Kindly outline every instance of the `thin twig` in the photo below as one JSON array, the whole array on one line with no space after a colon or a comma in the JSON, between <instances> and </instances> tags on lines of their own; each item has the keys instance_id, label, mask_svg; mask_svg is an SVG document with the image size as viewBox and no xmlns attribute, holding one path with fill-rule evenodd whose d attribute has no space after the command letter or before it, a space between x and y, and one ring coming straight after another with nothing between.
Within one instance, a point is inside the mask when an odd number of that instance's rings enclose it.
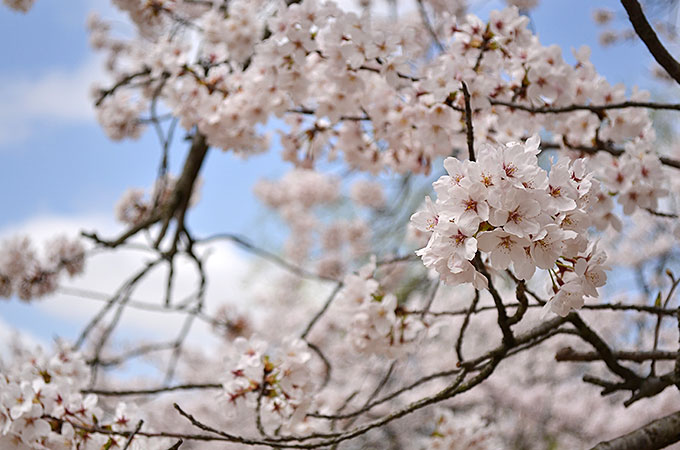
<instances>
[{"instance_id":1,"label":"thin twig","mask_svg":"<svg viewBox=\"0 0 680 450\"><path fill-rule=\"evenodd\" d=\"M134 438L141 429L142 426L144 422L143 420L139 420L139 421L135 429L128 439L122 450L127 450L130 446Z\"/></svg>"},{"instance_id":2,"label":"thin twig","mask_svg":"<svg viewBox=\"0 0 680 450\"><path fill-rule=\"evenodd\" d=\"M459 361L464 361L462 350L463 341L465 332L470 320L471 315L475 313L476 311L477 304L480 298L480 294L478 290L475 290L475 294L473 299L470 305L465 314L465 317L460 330L459 335L456 341L455 348L456 353Z\"/></svg>"},{"instance_id":3,"label":"thin twig","mask_svg":"<svg viewBox=\"0 0 680 450\"><path fill-rule=\"evenodd\" d=\"M344 283L338 282L330 294L327 298L322 307L309 322L299 338L305 340L308 335L317 321L321 318L342 288Z\"/></svg>"},{"instance_id":4,"label":"thin twig","mask_svg":"<svg viewBox=\"0 0 680 450\"><path fill-rule=\"evenodd\" d=\"M430 35L431 38L440 53L444 53L445 49L443 45L439 39L429 18L426 10L422 0L417 0L418 8L422 23Z\"/></svg>"},{"instance_id":5,"label":"thin twig","mask_svg":"<svg viewBox=\"0 0 680 450\"><path fill-rule=\"evenodd\" d=\"M201 384L185 384L146 389L128 390L116 390L94 389L86 389L81 392L86 393L90 393L102 396L108 396L117 397L130 396L151 395L174 392L178 391L191 390L218 389L222 389L224 385L217 383L205 383Z\"/></svg>"}]
</instances>

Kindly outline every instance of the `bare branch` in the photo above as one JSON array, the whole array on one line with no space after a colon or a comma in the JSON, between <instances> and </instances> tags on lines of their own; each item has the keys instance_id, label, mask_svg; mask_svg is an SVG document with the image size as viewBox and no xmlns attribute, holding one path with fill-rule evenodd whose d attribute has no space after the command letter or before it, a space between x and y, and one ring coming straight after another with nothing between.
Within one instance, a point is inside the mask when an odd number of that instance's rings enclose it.
<instances>
[{"instance_id":1,"label":"bare branch","mask_svg":"<svg viewBox=\"0 0 680 450\"><path fill-rule=\"evenodd\" d=\"M580 317L578 314L572 312L567 316L567 320L573 324L579 332L579 335L593 346L600 355L607 366L611 371L627 381L639 381L640 377L629 369L619 364L617 359L609 347L596 332L589 327Z\"/></svg>"},{"instance_id":2,"label":"bare branch","mask_svg":"<svg viewBox=\"0 0 680 450\"><path fill-rule=\"evenodd\" d=\"M678 352L662 351L614 351L613 355L615 359L620 360L631 361L641 363L653 360L675 360L678 355ZM596 352L578 352L570 347L565 347L556 352L555 359L558 361L583 362L602 361L602 356Z\"/></svg>"},{"instance_id":3,"label":"bare branch","mask_svg":"<svg viewBox=\"0 0 680 450\"><path fill-rule=\"evenodd\" d=\"M417 4L422 23L430 35L433 42L436 46L439 52L444 52L444 47L438 37L428 16L424 5L422 0L417 0Z\"/></svg>"},{"instance_id":4,"label":"bare branch","mask_svg":"<svg viewBox=\"0 0 680 450\"><path fill-rule=\"evenodd\" d=\"M557 114L581 111L590 111L594 113L601 113L607 110L611 110L631 108L641 108L657 110L673 110L680 111L680 104L648 102L627 101L602 105L584 104L576 104L561 106L532 106L506 101L489 98L490 104L503 106L536 114Z\"/></svg>"},{"instance_id":5,"label":"bare branch","mask_svg":"<svg viewBox=\"0 0 680 450\"><path fill-rule=\"evenodd\" d=\"M128 390L115 390L93 389L88 389L81 391L84 393L90 393L102 396L111 396L115 397L145 395L150 395L174 392L178 391L191 390L216 389L221 389L223 388L222 384L216 383L205 383L203 384L186 384L148 389Z\"/></svg>"},{"instance_id":6,"label":"bare branch","mask_svg":"<svg viewBox=\"0 0 680 450\"><path fill-rule=\"evenodd\" d=\"M627 13L630 21L637 34L644 43L654 58L676 82L680 83L680 64L668 51L661 42L645 16L639 3L637 0L620 0Z\"/></svg>"},{"instance_id":7,"label":"bare branch","mask_svg":"<svg viewBox=\"0 0 680 450\"><path fill-rule=\"evenodd\" d=\"M144 421L143 420L139 420L138 424L133 432L129 437L122 450L127 450L130 446L134 438L141 429L143 425Z\"/></svg>"},{"instance_id":8,"label":"bare branch","mask_svg":"<svg viewBox=\"0 0 680 450\"><path fill-rule=\"evenodd\" d=\"M462 346L465 332L470 321L470 316L476 312L477 304L480 298L479 290L475 290L475 294L473 299L466 313L465 312L465 317L460 329L459 335L456 341L455 348L457 356L459 361L463 361L464 359L462 352Z\"/></svg>"},{"instance_id":9,"label":"bare branch","mask_svg":"<svg viewBox=\"0 0 680 450\"><path fill-rule=\"evenodd\" d=\"M317 280L339 282L336 279L319 275L308 271L285 260L276 254L257 246L244 237L235 234L227 233L219 233L205 238L194 240L195 244L202 244L217 240L227 240L233 242L243 248L255 254L271 261L292 273L302 278L315 279Z\"/></svg>"}]
</instances>

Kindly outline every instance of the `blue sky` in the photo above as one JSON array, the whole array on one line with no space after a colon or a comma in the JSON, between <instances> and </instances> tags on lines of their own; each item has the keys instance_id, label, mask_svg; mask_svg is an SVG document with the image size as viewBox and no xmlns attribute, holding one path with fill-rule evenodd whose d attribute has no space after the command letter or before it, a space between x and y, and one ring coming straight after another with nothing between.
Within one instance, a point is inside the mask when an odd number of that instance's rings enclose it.
<instances>
[{"instance_id":1,"label":"blue sky","mask_svg":"<svg viewBox=\"0 0 680 450\"><path fill-rule=\"evenodd\" d=\"M86 229L101 223L112 233L113 206L127 187L149 187L155 178L160 149L154 133L150 130L138 141L110 142L97 125L90 107L88 93L90 83L101 79L103 73L97 58L89 48L84 24L89 11L95 9L106 17L114 12L105 0L73 0L66 2L37 0L33 10L24 16L0 6L0 110L0 181L4 194L0 198L0 232L21 231L26 224L39 222L55 233L60 232L59 225L86 218ZM261 177L277 177L289 167L280 161L276 151L244 161L236 158L231 154L212 151L203 170L202 201L192 214L189 224L201 234L222 230L241 233L254 238L260 237L254 225L264 217L263 209L252 194L252 184ZM543 44L559 44L563 49L567 60L572 60L570 49L586 44L592 47L592 62L612 83L623 81L628 85L652 86L646 72L651 60L640 44L627 44L604 49L596 43L600 29L591 21L594 7L607 7L623 13L618 1L564 0L544 0L531 17ZM47 308L36 310L16 302L0 302L0 319L31 331L47 340L54 333L74 335L74 323L51 320L54 311ZM173 150L171 162L176 170L186 149L181 142ZM477 2L482 17L491 9L502 5L501 1ZM125 29L122 18L118 24Z\"/></svg>"}]
</instances>

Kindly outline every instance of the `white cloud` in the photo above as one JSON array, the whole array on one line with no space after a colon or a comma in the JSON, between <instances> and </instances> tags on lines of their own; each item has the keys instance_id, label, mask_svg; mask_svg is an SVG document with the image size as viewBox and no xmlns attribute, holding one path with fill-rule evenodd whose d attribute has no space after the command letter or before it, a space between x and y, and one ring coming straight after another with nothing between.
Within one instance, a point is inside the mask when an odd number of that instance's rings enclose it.
<instances>
[{"instance_id":1,"label":"white cloud","mask_svg":"<svg viewBox=\"0 0 680 450\"><path fill-rule=\"evenodd\" d=\"M22 140L28 136L46 122L51 124L82 123L94 120L94 110L89 93L90 87L95 81L104 79L104 72L100 60L92 57L71 70L60 68L51 69L35 77L26 77L16 78L3 77L0 82L0 145Z\"/></svg>"}]
</instances>

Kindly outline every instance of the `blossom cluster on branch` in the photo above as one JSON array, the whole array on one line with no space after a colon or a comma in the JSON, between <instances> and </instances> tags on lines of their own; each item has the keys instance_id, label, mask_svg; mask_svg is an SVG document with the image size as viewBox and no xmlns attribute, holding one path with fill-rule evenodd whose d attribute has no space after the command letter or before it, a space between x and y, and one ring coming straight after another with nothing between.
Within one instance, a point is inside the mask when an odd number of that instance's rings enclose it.
<instances>
[{"instance_id":1,"label":"blossom cluster on branch","mask_svg":"<svg viewBox=\"0 0 680 450\"><path fill-rule=\"evenodd\" d=\"M73 277L83 272L85 261L85 249L80 241L60 236L53 239L47 243L45 255L41 258L37 253L29 237L19 237L4 241L0 250L0 297L10 298L14 295L25 301L44 296L53 292L57 289L59 277L65 272L68 276Z\"/></svg>"},{"instance_id":2,"label":"blossom cluster on branch","mask_svg":"<svg viewBox=\"0 0 680 450\"><path fill-rule=\"evenodd\" d=\"M110 412L104 410L96 395L81 392L87 385L89 369L82 355L66 348L57 351L53 356L31 351L15 358L10 365L3 365L0 380L0 447L5 448L23 448L56 450L122 448L126 445L127 437L90 431L96 429L119 432L131 432L140 420L134 408L121 402ZM169 443L163 439L152 440L140 438L131 443L130 449L168 449Z\"/></svg>"},{"instance_id":3,"label":"blossom cluster on branch","mask_svg":"<svg viewBox=\"0 0 680 450\"><path fill-rule=\"evenodd\" d=\"M581 158L572 162L562 159L552 165L549 173L538 165L539 139L535 135L524 143L511 143L503 147L487 146L479 149L476 161L463 161L450 157L443 162L448 173L433 184L438 197L435 204L427 197L427 209L413 215L412 220L421 231L432 232L426 247L416 252L427 266L437 271L447 284L473 283L476 289L486 289L489 280L472 265L478 250L487 255L490 267L498 271L506 270L512 264L516 277L522 280L531 280L537 268L549 270L554 294L549 303L550 309L563 316L583 305L584 296L598 297L597 288L605 285L604 263L607 256L588 241L587 230L591 225L606 225L613 208L612 201L601 193L599 185Z\"/></svg>"}]
</instances>

